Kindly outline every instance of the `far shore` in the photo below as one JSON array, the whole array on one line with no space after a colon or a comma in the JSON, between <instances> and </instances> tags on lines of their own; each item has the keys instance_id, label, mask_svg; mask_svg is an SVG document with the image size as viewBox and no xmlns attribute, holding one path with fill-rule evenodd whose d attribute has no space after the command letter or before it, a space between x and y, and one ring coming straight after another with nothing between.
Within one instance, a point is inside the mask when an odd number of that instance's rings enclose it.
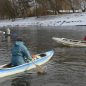
<instances>
[{"instance_id":1,"label":"far shore","mask_svg":"<svg viewBox=\"0 0 86 86\"><path fill-rule=\"evenodd\" d=\"M73 25L80 26L86 26L86 12L81 12L83 13L75 13L69 14L55 15L42 16L38 18L36 17L29 17L24 19L22 18L18 18L14 20L16 21L8 20L0 20L0 27L5 27L10 26L8 27L13 27L18 26L16 27L21 27L30 26L28 25L33 26L35 25L40 26L75 26Z\"/></svg>"}]
</instances>

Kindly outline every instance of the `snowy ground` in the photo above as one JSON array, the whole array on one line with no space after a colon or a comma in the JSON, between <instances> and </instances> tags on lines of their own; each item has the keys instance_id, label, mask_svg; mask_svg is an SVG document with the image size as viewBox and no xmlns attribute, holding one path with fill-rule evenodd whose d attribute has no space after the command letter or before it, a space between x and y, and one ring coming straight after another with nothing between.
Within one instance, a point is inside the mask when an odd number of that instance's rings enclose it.
<instances>
[{"instance_id":1,"label":"snowy ground","mask_svg":"<svg viewBox=\"0 0 86 86\"><path fill-rule=\"evenodd\" d=\"M28 18L24 19L20 18L22 19L16 19L16 20L12 22L12 20L0 20L0 27L7 26L13 26L11 27L18 26L23 26L21 27L31 25L46 26L62 26L77 25L86 25L86 12L83 13L79 13L69 14L55 15L57 16L51 15L53 16L47 16L43 17L43 16L39 18L33 17Z\"/></svg>"}]
</instances>

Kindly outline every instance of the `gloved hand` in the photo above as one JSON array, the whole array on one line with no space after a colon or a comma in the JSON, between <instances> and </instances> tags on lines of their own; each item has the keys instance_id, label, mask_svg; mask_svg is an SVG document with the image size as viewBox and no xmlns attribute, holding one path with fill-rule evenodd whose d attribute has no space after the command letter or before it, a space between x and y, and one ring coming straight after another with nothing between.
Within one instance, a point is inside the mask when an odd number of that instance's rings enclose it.
<instances>
[{"instance_id":1,"label":"gloved hand","mask_svg":"<svg viewBox=\"0 0 86 86\"><path fill-rule=\"evenodd\" d=\"M32 61L32 58L28 58L29 61Z\"/></svg>"},{"instance_id":2,"label":"gloved hand","mask_svg":"<svg viewBox=\"0 0 86 86\"><path fill-rule=\"evenodd\" d=\"M33 60L30 58L25 58L25 62L27 63Z\"/></svg>"}]
</instances>

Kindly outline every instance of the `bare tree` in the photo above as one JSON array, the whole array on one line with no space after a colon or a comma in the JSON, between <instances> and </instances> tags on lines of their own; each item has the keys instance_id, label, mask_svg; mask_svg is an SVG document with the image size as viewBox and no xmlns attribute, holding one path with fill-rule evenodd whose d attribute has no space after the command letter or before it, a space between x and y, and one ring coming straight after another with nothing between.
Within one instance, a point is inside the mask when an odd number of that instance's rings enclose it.
<instances>
[{"instance_id":1,"label":"bare tree","mask_svg":"<svg viewBox=\"0 0 86 86\"><path fill-rule=\"evenodd\" d=\"M86 0L80 0L80 5L83 12L85 12L86 8Z\"/></svg>"},{"instance_id":2,"label":"bare tree","mask_svg":"<svg viewBox=\"0 0 86 86\"><path fill-rule=\"evenodd\" d=\"M10 18L8 19L12 18L15 18L15 12L11 5L10 1L8 0L0 0L0 12L1 18Z\"/></svg>"},{"instance_id":3,"label":"bare tree","mask_svg":"<svg viewBox=\"0 0 86 86\"><path fill-rule=\"evenodd\" d=\"M60 13L60 11L58 11L62 9L62 4L63 0L48 0L50 4L51 9L53 10L54 14Z\"/></svg>"},{"instance_id":4,"label":"bare tree","mask_svg":"<svg viewBox=\"0 0 86 86\"><path fill-rule=\"evenodd\" d=\"M48 0L35 0L36 6L36 16L40 15L38 14L43 15L47 15L48 5ZM40 13L39 11L40 9Z\"/></svg>"}]
</instances>

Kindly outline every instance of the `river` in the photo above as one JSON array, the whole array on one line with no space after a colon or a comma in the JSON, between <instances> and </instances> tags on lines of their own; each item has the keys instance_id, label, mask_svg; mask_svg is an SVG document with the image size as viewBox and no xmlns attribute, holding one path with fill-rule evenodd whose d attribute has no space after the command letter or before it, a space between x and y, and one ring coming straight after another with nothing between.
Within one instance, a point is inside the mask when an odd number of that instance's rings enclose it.
<instances>
[{"instance_id":1,"label":"river","mask_svg":"<svg viewBox=\"0 0 86 86\"><path fill-rule=\"evenodd\" d=\"M23 38L27 46L30 50L32 54L34 54L47 51L53 49L55 53L54 55L49 62L45 65L44 64L45 71L46 69L46 74L42 75L38 75L36 70L32 70L31 73L29 73L27 72L17 76L8 78L8 77L4 79L1 79L0 84L0 86L86 86L86 48L77 48L65 47L61 45L60 45L53 40L52 41L52 37L61 37L75 39L79 40L83 40L83 39L86 34L86 27L84 26L72 26L54 27L45 27L31 26L29 27L23 27L19 28L15 27L14 28L10 28L12 33L14 32L18 34L18 36ZM11 52L12 40L2 40L1 38L0 43L0 65L5 64L10 62L11 56ZM5 31L5 28L1 28L1 30Z\"/></svg>"}]
</instances>

